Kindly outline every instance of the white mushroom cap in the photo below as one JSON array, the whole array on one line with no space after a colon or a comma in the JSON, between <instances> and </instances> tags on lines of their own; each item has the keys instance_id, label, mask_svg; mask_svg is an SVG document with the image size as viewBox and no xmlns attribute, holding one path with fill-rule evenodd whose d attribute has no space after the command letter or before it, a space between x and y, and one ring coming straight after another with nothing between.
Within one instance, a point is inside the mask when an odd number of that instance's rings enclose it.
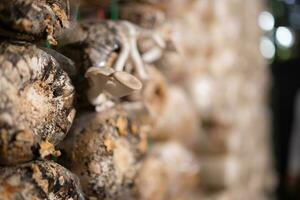
<instances>
[{"instance_id":1,"label":"white mushroom cap","mask_svg":"<svg viewBox=\"0 0 300 200\"><path fill-rule=\"evenodd\" d=\"M140 90L142 87L142 83L134 76L126 72L122 71L117 71L112 74L113 79L107 82L107 84L105 88L105 90L113 96L117 98L119 98L127 95L136 90Z\"/></svg>"},{"instance_id":2,"label":"white mushroom cap","mask_svg":"<svg viewBox=\"0 0 300 200\"><path fill-rule=\"evenodd\" d=\"M87 93L87 96L90 103L94 105L98 105L99 99L98 97L104 92L110 93L113 97L118 98L125 96L136 90L140 90L142 87L142 83L134 76L126 72L122 71L116 71L112 68L108 67L90 67L85 74L85 76L88 80L90 88Z\"/></svg>"},{"instance_id":3,"label":"white mushroom cap","mask_svg":"<svg viewBox=\"0 0 300 200\"><path fill-rule=\"evenodd\" d=\"M114 72L115 71L111 68L107 67L91 67L86 71L85 76L88 80L90 88L89 86L89 88L87 94L88 99L91 104L96 105L97 103L97 97L103 92L106 85L110 78L110 77Z\"/></svg>"}]
</instances>

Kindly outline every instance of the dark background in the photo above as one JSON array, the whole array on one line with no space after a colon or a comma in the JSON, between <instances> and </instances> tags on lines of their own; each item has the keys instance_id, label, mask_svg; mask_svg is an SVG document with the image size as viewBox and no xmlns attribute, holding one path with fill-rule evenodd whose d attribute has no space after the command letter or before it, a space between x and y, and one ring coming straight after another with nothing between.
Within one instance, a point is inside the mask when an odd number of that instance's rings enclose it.
<instances>
[{"instance_id":1,"label":"dark background","mask_svg":"<svg viewBox=\"0 0 300 200\"><path fill-rule=\"evenodd\" d=\"M275 22L274 32L270 35L275 42L275 31L277 27L284 26L293 30L295 38L295 43L291 48L285 49L281 49L274 41L276 48L276 53L274 58L269 61L273 80L273 84L270 96L270 102L272 110L273 120L273 129L272 133L275 164L279 177L279 184L277 190L277 195L280 200L300 199L299 195L300 191L299 177L289 177L288 168L289 151L290 145L292 128L294 120L295 98L300 87L300 54L299 50L300 28L300 0L269 0L268 2L269 11L274 14Z\"/></svg>"}]
</instances>

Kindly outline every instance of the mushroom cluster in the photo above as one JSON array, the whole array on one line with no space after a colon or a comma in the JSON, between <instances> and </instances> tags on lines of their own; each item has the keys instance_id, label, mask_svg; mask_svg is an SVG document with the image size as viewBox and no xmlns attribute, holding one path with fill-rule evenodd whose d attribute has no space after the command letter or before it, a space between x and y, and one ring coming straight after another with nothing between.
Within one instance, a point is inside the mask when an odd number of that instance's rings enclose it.
<instances>
[{"instance_id":1,"label":"mushroom cluster","mask_svg":"<svg viewBox=\"0 0 300 200\"><path fill-rule=\"evenodd\" d=\"M106 93L112 98L119 98L127 95L134 91L142 89L142 83L149 79L143 58L138 48L138 44L142 43L145 38L149 38L156 43L156 48L165 49L165 43L159 34L137 26L127 21L108 21L91 20L89 21L84 21L78 24L73 32L69 33L65 41L66 45L58 50L63 54L74 60L79 74L85 74L85 77L76 76L78 85L79 93L87 90L87 98L90 103L95 106L102 107L103 103L108 99Z\"/></svg>"},{"instance_id":2,"label":"mushroom cluster","mask_svg":"<svg viewBox=\"0 0 300 200\"><path fill-rule=\"evenodd\" d=\"M259 0L243 2L239 0L186 0L125 0L115 1L81 0L84 6L79 9L79 21L75 23L77 0L0 0L0 200L40 200L44 199L55 200L140 200L223 199L219 192L232 187L230 195L238 190L233 186L240 185L241 191L249 190L253 196L260 196L268 179L260 182L268 165L265 138L266 126L264 116L257 114L263 106L263 96L256 91L252 80L257 80L262 94L263 69L255 73L246 61L250 61L251 56L239 56L239 49L245 54L251 53L258 58L249 42L238 41L248 46L233 46L243 23L255 15L247 11L244 18L238 18L237 4L246 10L247 5L255 7ZM244 165L257 143L262 153L253 158L259 166L259 170L252 164ZM262 134L253 138L245 137L251 130L251 122L257 122L257 131ZM232 30L226 30L226 21L221 16L232 16L229 20ZM257 38L251 33L242 38L251 40L254 45ZM119 16L118 20L108 19L109 14ZM241 184L248 178L252 180L248 184ZM84 12L88 12L92 19L87 18ZM251 178L249 173L258 172ZM249 138L245 143L240 138ZM240 195L231 195L239 199ZM90 11L82 11L91 7Z\"/></svg>"},{"instance_id":3,"label":"mushroom cluster","mask_svg":"<svg viewBox=\"0 0 300 200\"><path fill-rule=\"evenodd\" d=\"M78 175L85 195L91 199L105 199L136 198L137 192L136 179L139 168L147 151L147 138L153 121L164 104L166 94L166 84L163 77L158 70L146 63L153 62L158 58L147 60L143 55L149 54L142 45L149 40L153 41L155 47L162 51L166 46L164 41L159 34L125 21L96 20L79 22L73 30L69 30L63 35L63 29L70 27L66 20L71 19L69 1L38 2L24 1L15 1L11 7L0 5L3 12L11 11L11 15L19 9L24 14L15 19L12 16L11 21L0 20L1 27L7 27L10 37L18 41L2 41L0 48L1 69L0 78L1 88L0 107L1 111L0 116L1 133L0 146L0 164L8 167L2 167L3 172L3 190L8 199L24 198L81 199L79 182L74 181ZM72 183L68 189L62 185L66 177L58 176L61 171L68 171L54 162L46 161L58 157L60 163L75 173L70 180ZM56 50L44 48L27 42L42 39L45 34L52 45L60 41L60 47ZM6 188L12 186L7 181L18 178L22 179L13 186L20 188L21 194L10 193ZM15 23L25 24L26 21L36 25L16 28ZM47 15L47 25L43 24L43 20L36 24L33 19L44 19ZM26 186L36 183L38 187L31 187L27 190ZM96 106L95 110L80 104ZM30 9L28 13L23 12L24 8ZM64 138L69 131L66 139L57 147ZM32 36L33 40L28 40L27 36ZM57 189L59 183L63 189ZM39 161L32 161L39 158L43 160ZM78 112L76 117L74 106ZM67 196L72 192L73 197ZM39 186L43 191L39 192Z\"/></svg>"}]
</instances>

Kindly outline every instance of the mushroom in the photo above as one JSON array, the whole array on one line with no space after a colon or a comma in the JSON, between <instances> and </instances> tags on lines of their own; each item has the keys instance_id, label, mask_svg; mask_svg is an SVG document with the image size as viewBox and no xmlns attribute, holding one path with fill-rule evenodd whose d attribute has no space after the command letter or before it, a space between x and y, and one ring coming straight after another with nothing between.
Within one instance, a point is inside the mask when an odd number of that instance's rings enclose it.
<instances>
[{"instance_id":1,"label":"mushroom","mask_svg":"<svg viewBox=\"0 0 300 200\"><path fill-rule=\"evenodd\" d=\"M79 24L78 30L80 35L85 37L78 37L73 33L69 36L75 39L69 38L69 41L76 41L65 46L60 49L62 53L74 60L77 65L78 71L83 72L89 80L89 87L94 87L89 89L88 90L88 99L91 104L97 106L97 104L102 102L99 99L103 100L103 95L101 92L106 92L115 98L119 98L127 95L136 90L141 89L141 84L139 80L144 81L148 80L148 75L145 69L144 63L137 46L138 39L146 37L151 38L155 41L160 48L164 48L164 41L157 35L148 30L142 29L131 23L126 21L85 21ZM127 71L125 66L132 64L137 79L130 74L133 71ZM103 75L101 71L106 69L103 68L111 68L110 71L114 70L115 72L111 74ZM82 80L75 80L74 82L79 84L78 88L82 88ZM89 71L90 67L95 67L102 68L97 70L93 68ZM105 80L106 84L101 81ZM82 93L81 90L77 93Z\"/></svg>"},{"instance_id":2,"label":"mushroom","mask_svg":"<svg viewBox=\"0 0 300 200\"><path fill-rule=\"evenodd\" d=\"M120 18L132 22L140 27L138 32L140 33L138 38L139 40L138 44L138 48L142 57L143 62L150 64L160 59L165 51L169 51L171 52L176 50L173 43L172 28L166 19L165 13L162 8L148 3L134 2L129 1L120 5Z\"/></svg>"},{"instance_id":3,"label":"mushroom","mask_svg":"<svg viewBox=\"0 0 300 200\"><path fill-rule=\"evenodd\" d=\"M119 98L127 95L136 90L140 90L142 86L141 82L136 78L132 75L126 72L122 71L115 71L111 68L107 67L90 67L84 76L88 79L90 88L89 88L87 93L88 99L92 105L99 105L103 103L103 99L101 95L104 92L108 93L115 98Z\"/></svg>"},{"instance_id":4,"label":"mushroom","mask_svg":"<svg viewBox=\"0 0 300 200\"><path fill-rule=\"evenodd\" d=\"M119 98L130 94L131 92L139 90L142 88L142 83L134 76L126 72L122 71L118 71L112 74L113 79L114 77L113 81L110 81L107 83L106 90L110 93L115 97Z\"/></svg>"},{"instance_id":5,"label":"mushroom","mask_svg":"<svg viewBox=\"0 0 300 200\"><path fill-rule=\"evenodd\" d=\"M156 47L155 47L150 50L144 53L142 56L143 61L147 63L151 63L157 60L162 57L162 53L163 53L161 49L162 48Z\"/></svg>"},{"instance_id":6,"label":"mushroom","mask_svg":"<svg viewBox=\"0 0 300 200\"><path fill-rule=\"evenodd\" d=\"M120 52L116 61L113 67L117 71L122 71L124 68L126 64L128 58L130 54L131 49L132 47L127 40L127 38L128 36L123 33L123 30L119 30L119 37L122 42L122 44Z\"/></svg>"},{"instance_id":7,"label":"mushroom","mask_svg":"<svg viewBox=\"0 0 300 200\"><path fill-rule=\"evenodd\" d=\"M156 49L156 52L159 48L161 51L157 54L161 55L162 50L166 47L165 41L161 37L160 35L155 32L139 27L127 21L121 20L123 21L109 22L116 28L120 34L121 44L121 48L126 49L123 51L121 51L120 55L123 61L119 61L125 64L125 58L127 59L130 58L136 71L138 77L142 80L147 80L148 76L145 69L144 65L144 61L138 48L138 40L144 38L150 38L154 42L156 46L149 50L148 54ZM121 69L120 65L115 65L115 70L123 70L125 65ZM152 56L148 61L151 62L155 61ZM118 64L119 62L115 62ZM129 51L128 53L127 48Z\"/></svg>"},{"instance_id":8,"label":"mushroom","mask_svg":"<svg viewBox=\"0 0 300 200\"><path fill-rule=\"evenodd\" d=\"M123 53L125 53L130 56L130 57L137 72L138 77L139 77L143 80L147 79L147 75L144 68L144 64L137 48L137 44L138 30L136 26L128 22L124 21L121 21L117 24L115 24L116 28L120 30L119 31L120 33L124 32L126 35L126 39L124 38L120 38L126 40L122 40L122 44L128 44L130 48L129 49L129 53L125 52Z\"/></svg>"},{"instance_id":9,"label":"mushroom","mask_svg":"<svg viewBox=\"0 0 300 200\"><path fill-rule=\"evenodd\" d=\"M85 76L87 79L89 83L89 87L90 86L88 90L87 95L89 102L94 105L97 105L101 103L98 98L101 93L103 93L105 87L110 78L111 74L115 73L114 72L114 70L112 68L108 67L91 67L86 71Z\"/></svg>"}]
</instances>

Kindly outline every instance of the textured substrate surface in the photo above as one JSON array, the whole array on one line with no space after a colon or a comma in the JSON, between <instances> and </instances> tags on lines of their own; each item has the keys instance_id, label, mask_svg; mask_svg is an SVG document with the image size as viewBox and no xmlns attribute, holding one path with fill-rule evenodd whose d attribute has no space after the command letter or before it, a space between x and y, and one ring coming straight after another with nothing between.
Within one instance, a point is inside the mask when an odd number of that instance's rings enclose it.
<instances>
[{"instance_id":1,"label":"textured substrate surface","mask_svg":"<svg viewBox=\"0 0 300 200\"><path fill-rule=\"evenodd\" d=\"M144 153L147 147L146 134L127 114L122 108L118 107L98 113L91 113L85 114L75 120L70 133L64 142L63 150L68 156L67 164L72 171L79 176L85 194L91 199L130 199L134 198L135 192L135 177Z\"/></svg>"},{"instance_id":2,"label":"textured substrate surface","mask_svg":"<svg viewBox=\"0 0 300 200\"><path fill-rule=\"evenodd\" d=\"M60 200L82 200L84 199L81 191L79 182L77 177L69 171L63 167L51 161L36 161L13 167L6 167L0 168L0 200L18 200L22 199L35 200L51 199Z\"/></svg>"},{"instance_id":3,"label":"textured substrate surface","mask_svg":"<svg viewBox=\"0 0 300 200\"><path fill-rule=\"evenodd\" d=\"M75 113L73 108L74 90L70 80L67 75L60 67L57 61L51 56L33 45L27 44L16 44L2 43L0 46L0 164L9 165L28 161L34 158L34 154L37 153L39 147L38 143L42 142L46 142L49 146L58 144L65 136L72 123Z\"/></svg>"}]
</instances>

